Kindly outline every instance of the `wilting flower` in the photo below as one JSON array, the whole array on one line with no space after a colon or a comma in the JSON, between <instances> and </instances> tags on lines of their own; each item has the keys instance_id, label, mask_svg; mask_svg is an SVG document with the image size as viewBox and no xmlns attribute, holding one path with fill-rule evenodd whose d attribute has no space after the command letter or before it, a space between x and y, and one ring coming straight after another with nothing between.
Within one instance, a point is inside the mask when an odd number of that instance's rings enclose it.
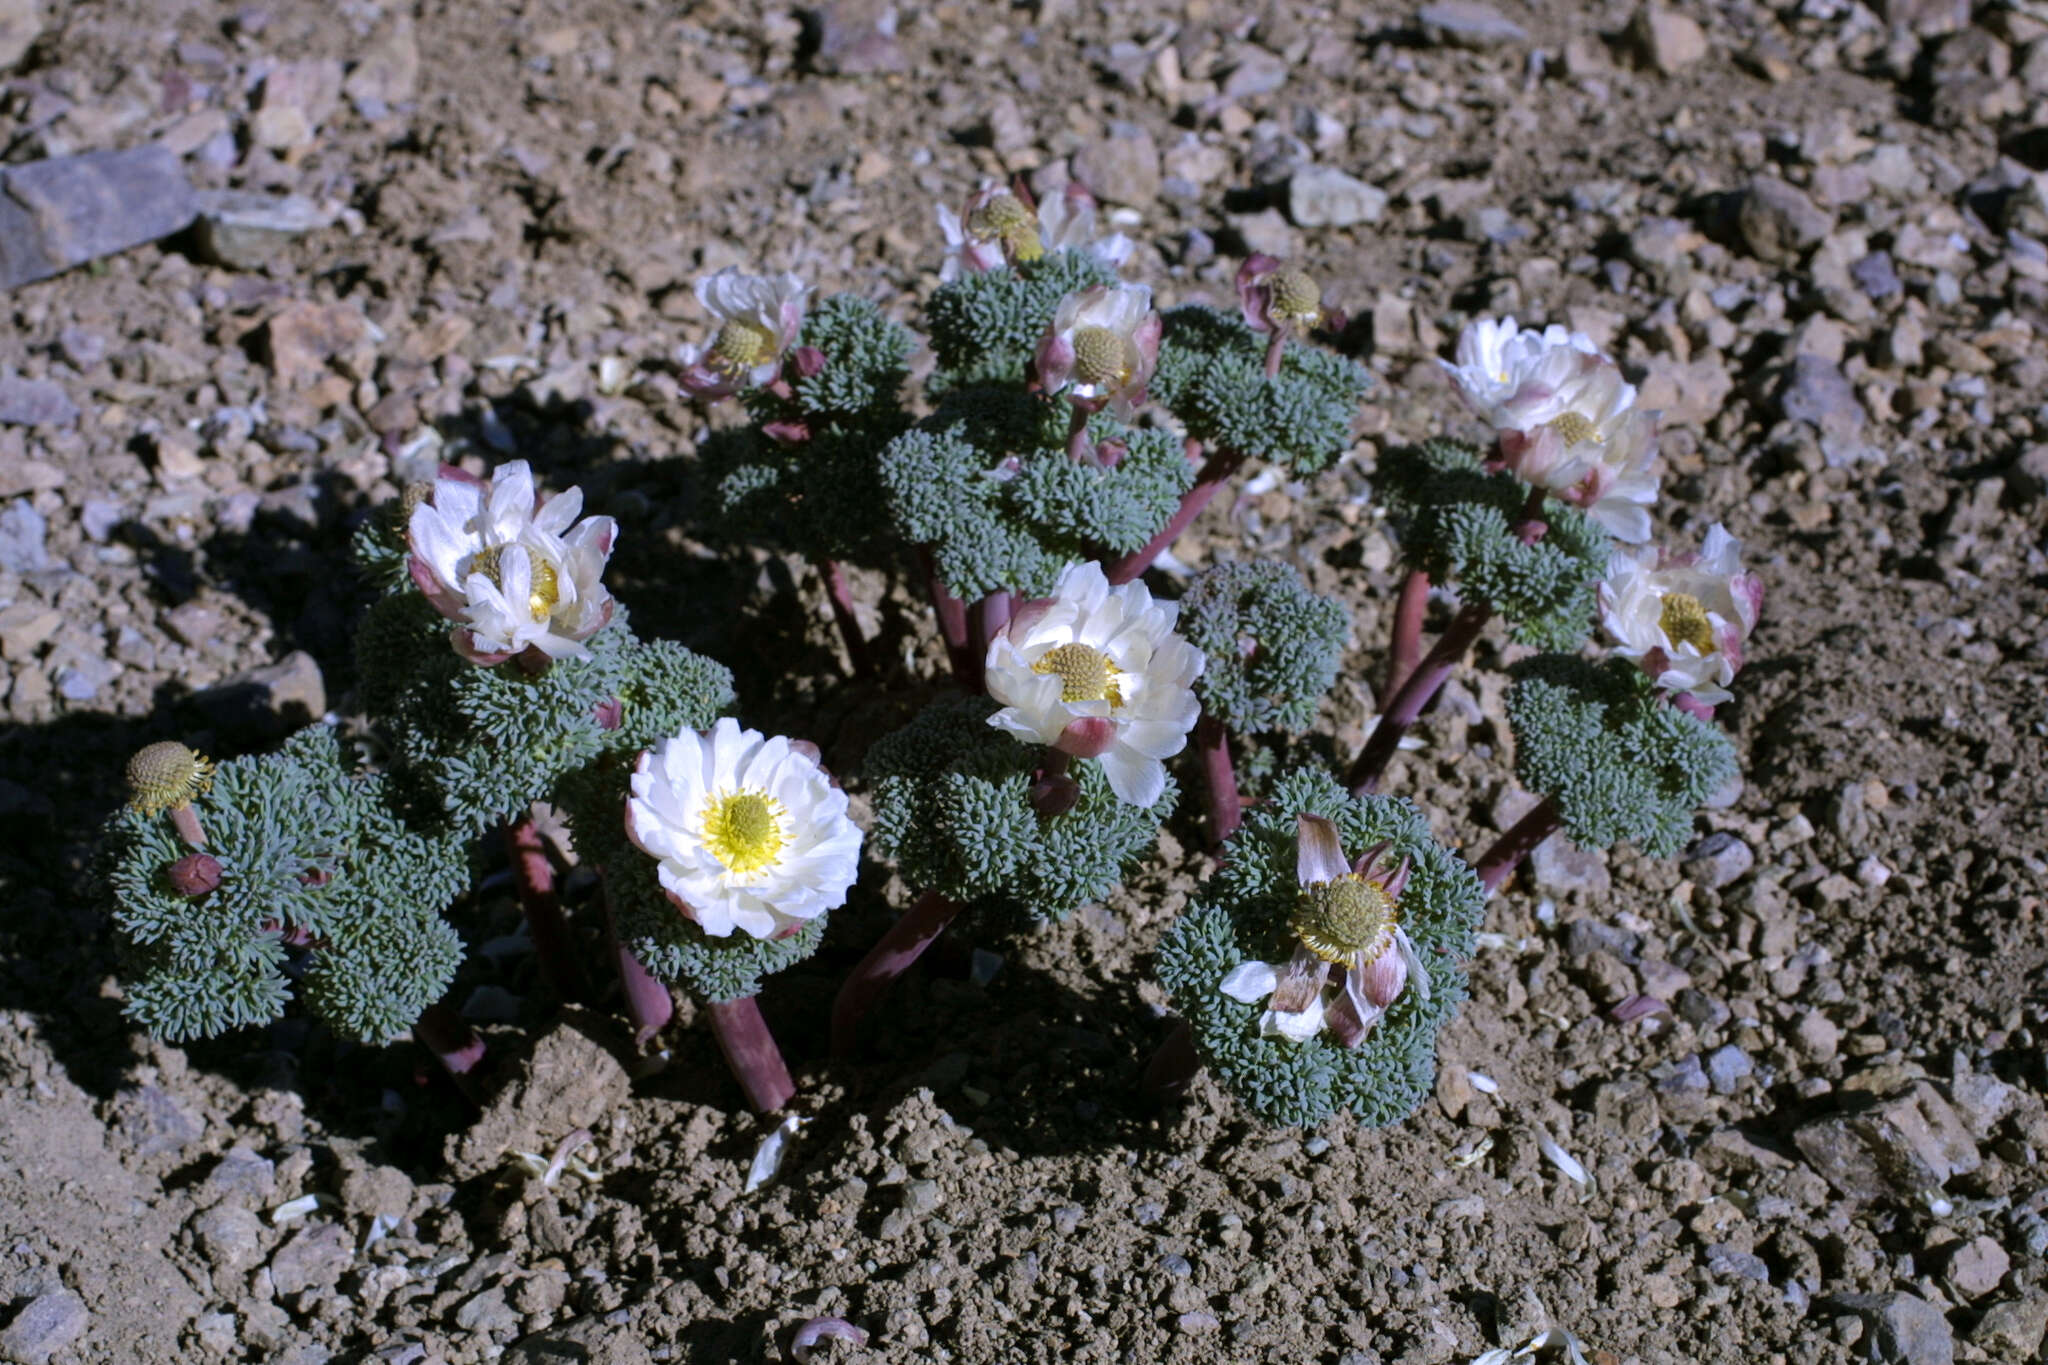
<instances>
[{"instance_id":1,"label":"wilting flower","mask_svg":"<svg viewBox=\"0 0 2048 1365\"><path fill-rule=\"evenodd\" d=\"M1528 483L1549 490L1583 508L1615 537L1635 544L1647 539L1651 530L1648 507L1656 499L1659 480L1652 470L1656 455L1654 416L1635 405L1636 393L1612 364L1602 360L1565 381L1552 396L1529 406L1523 417L1543 417L1525 427L1500 430L1497 443L1505 465Z\"/></svg>"},{"instance_id":2,"label":"wilting flower","mask_svg":"<svg viewBox=\"0 0 2048 1365\"><path fill-rule=\"evenodd\" d=\"M1027 603L991 642L985 659L988 693L1004 707L989 718L989 724L1076 757L1099 759L1113 793L1124 802L1150 807L1163 796L1166 778L1163 760L1181 751L1200 710L1191 688L1207 660L1173 629L1179 604L1154 601L1141 581L1110 588L1099 564L1089 560L1067 568L1050 598Z\"/></svg>"},{"instance_id":3,"label":"wilting flower","mask_svg":"<svg viewBox=\"0 0 2048 1365\"><path fill-rule=\"evenodd\" d=\"M688 343L678 347L678 357L685 368L680 383L694 397L715 398L771 384L777 378L783 355L795 341L801 328L808 285L792 272L763 277L744 274L729 266L696 282L697 299L721 325L707 348Z\"/></svg>"},{"instance_id":4,"label":"wilting flower","mask_svg":"<svg viewBox=\"0 0 2048 1365\"><path fill-rule=\"evenodd\" d=\"M1556 414L1538 411L1539 405L1552 399L1566 381L1603 359L1589 337L1554 324L1538 332L1519 328L1513 317L1497 321L1483 319L1467 326L1460 337L1455 362L1440 362L1478 417L1497 430L1517 430L1535 426Z\"/></svg>"},{"instance_id":5,"label":"wilting flower","mask_svg":"<svg viewBox=\"0 0 2048 1365\"><path fill-rule=\"evenodd\" d=\"M841 904L858 873L861 832L848 816L848 800L821 766L811 746L741 728L732 718L721 718L708 733L687 731L642 754L631 778L625 828L635 845L658 861L658 881L680 912L712 937L727 937L736 929L758 938L782 937Z\"/></svg>"},{"instance_id":6,"label":"wilting flower","mask_svg":"<svg viewBox=\"0 0 2048 1365\"><path fill-rule=\"evenodd\" d=\"M1253 330L1264 333L1280 330L1300 334L1323 326L1328 314L1323 306L1321 286L1304 269L1268 255L1256 254L1244 260L1235 278L1243 319Z\"/></svg>"},{"instance_id":7,"label":"wilting flower","mask_svg":"<svg viewBox=\"0 0 2048 1365\"><path fill-rule=\"evenodd\" d=\"M1039 385L1046 393L1063 393L1090 412L1113 403L1123 407L1143 400L1157 357L1164 322L1152 309L1150 287L1140 284L1094 286L1064 296L1037 350L1036 367Z\"/></svg>"},{"instance_id":8,"label":"wilting flower","mask_svg":"<svg viewBox=\"0 0 2048 1365\"><path fill-rule=\"evenodd\" d=\"M1322 817L1303 813L1297 819L1297 902L1288 922L1297 946L1287 963L1242 962L1224 977L1218 989L1235 1000L1268 1005L1260 1021L1261 1033L1303 1043L1327 1027L1340 1046L1356 1048L1393 1003L1411 986L1426 1001L1429 997L1430 977L1400 921L1399 901L1410 873L1407 859L1389 873L1381 866L1386 843L1369 850L1353 864L1345 861L1336 825ZM1341 986L1330 981L1333 966L1342 972Z\"/></svg>"},{"instance_id":9,"label":"wilting flower","mask_svg":"<svg viewBox=\"0 0 2048 1365\"><path fill-rule=\"evenodd\" d=\"M583 499L577 487L541 502L527 462L514 460L495 469L488 484L445 465L427 497L413 507L408 524L411 578L443 617L462 624L452 634L456 650L473 662L490 666L532 647L550 658L580 657L588 652L582 643L610 620L614 602L600 580L617 533L614 519L599 515L577 523Z\"/></svg>"},{"instance_id":10,"label":"wilting flower","mask_svg":"<svg viewBox=\"0 0 2048 1365\"><path fill-rule=\"evenodd\" d=\"M1663 688L1710 707L1731 698L1728 685L1742 665L1746 641L1760 618L1762 582L1740 566L1740 542L1717 523L1710 528L1699 551L1674 554L1648 546L1617 550L1598 592L1604 628L1619 641L1616 652L1635 661Z\"/></svg>"},{"instance_id":11,"label":"wilting flower","mask_svg":"<svg viewBox=\"0 0 2048 1365\"><path fill-rule=\"evenodd\" d=\"M970 273L1037 260L1049 252L1065 249L1084 250L1112 269L1120 267L1133 250L1133 242L1119 233L1098 240L1095 235L1096 203L1083 187L1071 182L1062 193L1051 196L1034 209L1029 199L989 179L971 196L959 214L944 204L937 205L938 220L946 240L947 254L941 270L941 281L951 281L964 271Z\"/></svg>"}]
</instances>

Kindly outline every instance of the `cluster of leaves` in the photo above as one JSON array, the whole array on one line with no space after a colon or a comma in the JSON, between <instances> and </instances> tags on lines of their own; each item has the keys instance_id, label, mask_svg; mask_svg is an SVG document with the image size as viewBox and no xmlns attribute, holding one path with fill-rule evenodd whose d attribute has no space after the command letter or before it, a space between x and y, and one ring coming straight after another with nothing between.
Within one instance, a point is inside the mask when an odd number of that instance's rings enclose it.
<instances>
[{"instance_id":1,"label":"cluster of leaves","mask_svg":"<svg viewBox=\"0 0 2048 1365\"><path fill-rule=\"evenodd\" d=\"M1338 602L1312 593L1294 568L1274 560L1221 561L1196 577L1180 601L1179 630L1206 655L1207 666L1195 685L1205 711L1239 735L1277 729L1298 733L1312 725L1319 701L1333 686L1349 628L1349 616Z\"/></svg>"},{"instance_id":2,"label":"cluster of leaves","mask_svg":"<svg viewBox=\"0 0 2048 1365\"><path fill-rule=\"evenodd\" d=\"M863 771L874 797L874 849L897 863L907 881L951 898L1042 920L1061 921L1078 906L1101 898L1121 879L1127 867L1151 848L1179 793L1170 779L1160 801L1150 809L1121 802L1111 791L1097 762L1083 760L1072 764L1081 794L1071 810L1047 818L1035 811L1029 795L1043 751L987 724L997 705L985 697L955 697L933 703L906 727L874 742Z\"/></svg>"},{"instance_id":3,"label":"cluster of leaves","mask_svg":"<svg viewBox=\"0 0 2048 1365\"><path fill-rule=\"evenodd\" d=\"M1629 841L1654 858L1676 854L1690 835L1694 813L1705 800L1734 776L1738 766L1732 743L1719 728L1672 705L1643 671L1629 660L1611 657L1596 663L1571 655L1547 654L1526 659L1515 666L1507 706L1514 733L1517 777L1527 788L1546 794L1559 810L1565 831L1574 842L1593 849Z\"/></svg>"},{"instance_id":4,"label":"cluster of leaves","mask_svg":"<svg viewBox=\"0 0 2048 1365\"><path fill-rule=\"evenodd\" d=\"M440 913L469 882L465 840L453 827L420 830L401 819L385 777L358 772L346 761L333 731L317 725L297 733L273 754L222 763L209 792L192 803L220 868L219 886L199 897L180 896L165 882L168 869L189 853L167 818L123 810L110 821L99 872L114 901L113 919L130 963L126 1012L155 1035L175 1042L278 1019L291 997L295 963L287 941L307 944L301 985L308 1007L340 1035L380 1044L403 1031L446 990L462 957L462 944Z\"/></svg>"},{"instance_id":5,"label":"cluster of leaves","mask_svg":"<svg viewBox=\"0 0 2048 1365\"><path fill-rule=\"evenodd\" d=\"M1192 304L1166 310L1158 364L1150 388L1152 398L1170 409L1189 435L1211 450L1226 450L1284 465L1297 475L1312 475L1332 465L1348 446L1351 425L1371 377L1359 363L1320 347L1295 343L1285 346L1278 375L1270 379L1264 373L1267 338L1251 329L1238 313Z\"/></svg>"},{"instance_id":6,"label":"cluster of leaves","mask_svg":"<svg viewBox=\"0 0 2048 1365\"><path fill-rule=\"evenodd\" d=\"M937 367L926 388L934 397L963 386L980 384L1021 385L1031 367L1038 344L1061 299L1071 292L1118 282L1115 271L1083 251L1059 250L1016 266L964 273L936 290L927 304L925 316Z\"/></svg>"},{"instance_id":7,"label":"cluster of leaves","mask_svg":"<svg viewBox=\"0 0 2048 1365\"><path fill-rule=\"evenodd\" d=\"M1545 649L1571 649L1583 641L1594 612L1597 584L1606 568L1612 544L1606 532L1582 512L1550 497L1540 506L1546 532L1531 544L1517 533L1530 504L1530 487L1508 472L1488 472L1478 450L1453 440L1433 440L1387 451L1380 459L1378 493L1398 521L1408 562L1440 584L1454 582L1466 602L1484 602L1507 621L1517 642Z\"/></svg>"},{"instance_id":8,"label":"cluster of leaves","mask_svg":"<svg viewBox=\"0 0 2048 1365\"><path fill-rule=\"evenodd\" d=\"M1397 1122L1412 1113L1434 1083L1436 1035L1468 993L1465 971L1483 909L1483 894L1473 869L1431 837L1425 815L1408 800L1381 796L1353 798L1321 770L1301 769L1286 774L1226 845L1221 867L1170 928L1159 949L1158 973L1190 1028L1197 1051L1227 1089L1270 1123L1312 1126L1343 1110L1372 1127ZM1392 859L1410 858L1413 870L1400 902L1400 917L1431 977L1427 1000L1415 988L1406 989L1357 1049L1344 1049L1324 1033L1303 1043L1261 1035L1258 1022L1264 1006L1236 1001L1218 989L1225 975L1246 960L1286 961L1296 944L1286 922L1297 901L1297 817L1306 812L1334 821L1348 856L1386 840Z\"/></svg>"}]
</instances>

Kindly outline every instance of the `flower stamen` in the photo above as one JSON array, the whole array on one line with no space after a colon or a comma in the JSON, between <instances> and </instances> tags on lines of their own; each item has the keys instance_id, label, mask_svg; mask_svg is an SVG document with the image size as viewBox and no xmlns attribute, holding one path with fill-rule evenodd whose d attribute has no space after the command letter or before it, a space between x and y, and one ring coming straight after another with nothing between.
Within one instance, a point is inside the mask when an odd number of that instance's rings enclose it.
<instances>
[{"instance_id":1,"label":"flower stamen","mask_svg":"<svg viewBox=\"0 0 2048 1365\"><path fill-rule=\"evenodd\" d=\"M745 790L726 793L709 802L705 812L703 835L706 847L732 873L746 875L774 865L786 844L787 811L781 802L763 791Z\"/></svg>"},{"instance_id":2,"label":"flower stamen","mask_svg":"<svg viewBox=\"0 0 2048 1365\"><path fill-rule=\"evenodd\" d=\"M559 580L556 570L545 558L529 549L530 585L527 607L534 622L546 622L560 599ZM501 561L506 545L487 546L473 556L467 572L480 574L502 591L503 587Z\"/></svg>"},{"instance_id":3,"label":"flower stamen","mask_svg":"<svg viewBox=\"0 0 2048 1365\"><path fill-rule=\"evenodd\" d=\"M712 365L730 375L743 374L773 355L777 339L773 333L747 318L737 317L724 322L711 347L709 360Z\"/></svg>"},{"instance_id":4,"label":"flower stamen","mask_svg":"<svg viewBox=\"0 0 2048 1365\"><path fill-rule=\"evenodd\" d=\"M1100 326L1085 326L1076 330L1073 336L1075 378L1081 383L1107 390L1118 390L1126 385L1135 366L1126 338L1109 328Z\"/></svg>"},{"instance_id":5,"label":"flower stamen","mask_svg":"<svg viewBox=\"0 0 2048 1365\"><path fill-rule=\"evenodd\" d=\"M1715 636L1709 616L1699 598L1685 593L1666 593L1662 599L1658 626L1673 646L1690 644L1703 655L1714 652Z\"/></svg>"},{"instance_id":6,"label":"flower stamen","mask_svg":"<svg viewBox=\"0 0 2048 1365\"><path fill-rule=\"evenodd\" d=\"M1376 959L1391 944L1396 922L1396 900L1380 882L1355 874L1302 887L1288 925L1302 945L1322 960L1339 966Z\"/></svg>"},{"instance_id":7,"label":"flower stamen","mask_svg":"<svg viewBox=\"0 0 2048 1365\"><path fill-rule=\"evenodd\" d=\"M1123 700L1117 680L1120 671L1104 653L1079 642L1070 642L1055 647L1030 666L1033 672L1040 674L1058 674L1062 683L1061 701L1068 703L1106 701L1113 707L1122 706Z\"/></svg>"},{"instance_id":8,"label":"flower stamen","mask_svg":"<svg viewBox=\"0 0 2048 1365\"><path fill-rule=\"evenodd\" d=\"M1321 291L1313 277L1299 267L1288 265L1276 270L1267 281L1270 301L1269 312L1277 320L1313 328L1322 318Z\"/></svg>"},{"instance_id":9,"label":"flower stamen","mask_svg":"<svg viewBox=\"0 0 2048 1365\"><path fill-rule=\"evenodd\" d=\"M1036 217L1015 195L1005 192L994 195L969 214L967 228L978 237L1000 241L1010 259L1017 262L1034 261L1043 256L1043 248Z\"/></svg>"},{"instance_id":10,"label":"flower stamen","mask_svg":"<svg viewBox=\"0 0 2048 1365\"><path fill-rule=\"evenodd\" d=\"M1593 421L1578 411L1566 411L1547 424L1556 433L1566 447L1587 443L1599 444L1603 439Z\"/></svg>"}]
</instances>

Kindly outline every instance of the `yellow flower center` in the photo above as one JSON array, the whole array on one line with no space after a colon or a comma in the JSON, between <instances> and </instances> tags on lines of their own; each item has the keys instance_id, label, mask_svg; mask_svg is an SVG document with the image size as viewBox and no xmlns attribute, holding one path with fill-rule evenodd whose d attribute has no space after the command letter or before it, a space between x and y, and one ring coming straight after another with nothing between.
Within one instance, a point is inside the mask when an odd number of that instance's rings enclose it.
<instances>
[{"instance_id":1,"label":"yellow flower center","mask_svg":"<svg viewBox=\"0 0 2048 1365\"><path fill-rule=\"evenodd\" d=\"M1342 966L1362 955L1367 962L1376 959L1389 947L1396 922L1396 902L1379 883L1352 873L1334 880L1314 883L1302 888L1288 924L1302 945L1324 960Z\"/></svg>"},{"instance_id":2,"label":"yellow flower center","mask_svg":"<svg viewBox=\"0 0 2048 1365\"><path fill-rule=\"evenodd\" d=\"M183 805L210 788L213 763L180 742L167 740L153 743L136 752L127 763L125 778L131 794L130 808L146 816L154 816L167 809Z\"/></svg>"},{"instance_id":3,"label":"yellow flower center","mask_svg":"<svg viewBox=\"0 0 2048 1365\"><path fill-rule=\"evenodd\" d=\"M1274 272L1267 280L1270 301L1269 312L1275 319L1313 326L1321 320L1321 289L1308 273L1295 266L1285 266Z\"/></svg>"},{"instance_id":4,"label":"yellow flower center","mask_svg":"<svg viewBox=\"0 0 2048 1365\"><path fill-rule=\"evenodd\" d=\"M528 548L527 556L530 568L530 586L527 604L530 615L535 622L546 622L560 599L558 575L553 566L543 557ZM503 589L501 562L506 545L485 547L471 558L468 572L484 575L494 586Z\"/></svg>"},{"instance_id":5,"label":"yellow flower center","mask_svg":"<svg viewBox=\"0 0 2048 1365\"><path fill-rule=\"evenodd\" d=\"M1597 428L1591 420L1576 411L1567 411L1547 424L1557 434L1567 447L1589 442L1598 443L1602 440Z\"/></svg>"},{"instance_id":6,"label":"yellow flower center","mask_svg":"<svg viewBox=\"0 0 2048 1365\"><path fill-rule=\"evenodd\" d=\"M967 227L976 238L1001 241L1012 261L1036 261L1044 254L1035 216L1016 196L1005 192L997 194L970 214Z\"/></svg>"},{"instance_id":7,"label":"yellow flower center","mask_svg":"<svg viewBox=\"0 0 2048 1365\"><path fill-rule=\"evenodd\" d=\"M1032 665L1033 671L1040 674L1057 674L1062 680L1062 702L1107 701L1113 707L1121 706L1123 701L1117 679L1120 671L1105 654L1077 641L1054 647Z\"/></svg>"},{"instance_id":8,"label":"yellow flower center","mask_svg":"<svg viewBox=\"0 0 2048 1365\"><path fill-rule=\"evenodd\" d=\"M729 374L743 373L775 355L776 335L752 320L733 317L724 323L713 342L710 359L713 366Z\"/></svg>"},{"instance_id":9,"label":"yellow flower center","mask_svg":"<svg viewBox=\"0 0 2048 1365\"><path fill-rule=\"evenodd\" d=\"M729 871L738 874L750 874L775 864L788 841L782 829L787 812L782 803L761 790L746 790L727 793L712 800L705 810L703 832L704 844Z\"/></svg>"},{"instance_id":10,"label":"yellow flower center","mask_svg":"<svg viewBox=\"0 0 2048 1365\"><path fill-rule=\"evenodd\" d=\"M1075 360L1074 373L1079 382L1111 391L1125 387L1133 367L1129 342L1122 334L1102 326L1083 326L1076 330L1073 337Z\"/></svg>"},{"instance_id":11,"label":"yellow flower center","mask_svg":"<svg viewBox=\"0 0 2048 1365\"><path fill-rule=\"evenodd\" d=\"M1663 596L1659 620L1660 629L1673 646L1692 644L1703 656L1715 650L1715 636L1709 616L1698 598L1686 593L1670 593Z\"/></svg>"}]
</instances>

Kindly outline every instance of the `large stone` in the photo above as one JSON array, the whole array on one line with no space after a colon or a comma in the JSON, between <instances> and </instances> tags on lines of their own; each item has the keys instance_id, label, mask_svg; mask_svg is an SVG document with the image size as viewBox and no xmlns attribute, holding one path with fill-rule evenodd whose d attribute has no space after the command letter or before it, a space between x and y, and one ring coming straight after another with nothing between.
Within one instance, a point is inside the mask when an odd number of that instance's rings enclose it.
<instances>
[{"instance_id":1,"label":"large stone","mask_svg":"<svg viewBox=\"0 0 2048 1365\"><path fill-rule=\"evenodd\" d=\"M1628 41L1643 61L1665 75L1672 75L1703 58L1708 52L1707 35L1698 23L1686 15L1655 4L1646 4L1634 15L1628 30Z\"/></svg>"},{"instance_id":2,"label":"large stone","mask_svg":"<svg viewBox=\"0 0 2048 1365\"><path fill-rule=\"evenodd\" d=\"M1742 195L1736 225L1751 253L1768 265L1794 265L1812 248L1820 244L1834 227L1833 216L1819 207L1800 190L1774 175L1756 176Z\"/></svg>"},{"instance_id":3,"label":"large stone","mask_svg":"<svg viewBox=\"0 0 2048 1365\"><path fill-rule=\"evenodd\" d=\"M1296 225L1301 227L1348 226L1379 221L1384 215L1388 204L1388 193L1333 167L1310 165L1296 170L1290 179L1288 189L1289 214Z\"/></svg>"},{"instance_id":4,"label":"large stone","mask_svg":"<svg viewBox=\"0 0 2048 1365\"><path fill-rule=\"evenodd\" d=\"M39 36L45 19L42 0L0 0L0 72L5 72L19 63Z\"/></svg>"},{"instance_id":5,"label":"large stone","mask_svg":"<svg viewBox=\"0 0 2048 1365\"><path fill-rule=\"evenodd\" d=\"M299 300L284 307L265 324L262 334L263 350L276 378L286 386L296 388L314 384L327 376L329 362L339 362L352 377L367 378L374 364L375 350L368 322L358 307L345 303L323 304Z\"/></svg>"},{"instance_id":6,"label":"large stone","mask_svg":"<svg viewBox=\"0 0 2048 1365\"><path fill-rule=\"evenodd\" d=\"M2033 1359L2048 1328L2048 1295L2037 1293L2026 1298L2001 1302L1990 1306L1970 1333L1970 1340L1989 1353L1990 1359L2022 1361Z\"/></svg>"},{"instance_id":7,"label":"large stone","mask_svg":"<svg viewBox=\"0 0 2048 1365\"><path fill-rule=\"evenodd\" d=\"M48 522L25 497L9 503L0 513L0 568L23 574L44 570L51 566L46 544Z\"/></svg>"},{"instance_id":8,"label":"large stone","mask_svg":"<svg viewBox=\"0 0 2048 1365\"><path fill-rule=\"evenodd\" d=\"M1071 165L1074 178L1100 201L1134 206L1146 206L1156 199L1161 186L1160 155L1150 133L1134 128L1118 135L1087 144L1074 154Z\"/></svg>"},{"instance_id":9,"label":"large stone","mask_svg":"<svg viewBox=\"0 0 2048 1365\"><path fill-rule=\"evenodd\" d=\"M328 704L319 664L306 651L293 651L277 663L245 672L193 695L191 702L213 726L240 740L259 741L277 739L324 716Z\"/></svg>"},{"instance_id":10,"label":"large stone","mask_svg":"<svg viewBox=\"0 0 2048 1365\"><path fill-rule=\"evenodd\" d=\"M1438 43L1477 49L1524 44L1528 39L1527 31L1485 0L1434 0L1417 11L1417 20L1426 36Z\"/></svg>"},{"instance_id":11,"label":"large stone","mask_svg":"<svg viewBox=\"0 0 2048 1365\"><path fill-rule=\"evenodd\" d=\"M349 71L342 92L359 106L388 106L410 101L416 95L421 61L411 19L401 14L390 29L379 35L358 52L356 65Z\"/></svg>"},{"instance_id":12,"label":"large stone","mask_svg":"<svg viewBox=\"0 0 2048 1365\"><path fill-rule=\"evenodd\" d=\"M1882 1365L1953 1365L1953 1337L1947 1320L1935 1306L1913 1295L1895 1292L1838 1296L1828 1301L1832 1306L1862 1318L1870 1340L1867 1355L1859 1345L1859 1357Z\"/></svg>"},{"instance_id":13,"label":"large stone","mask_svg":"<svg viewBox=\"0 0 2048 1365\"><path fill-rule=\"evenodd\" d=\"M81 1336L89 1324L89 1314L82 1299L70 1291L60 1290L43 1294L30 1301L0 1333L0 1355L20 1365L42 1365L55 1353Z\"/></svg>"},{"instance_id":14,"label":"large stone","mask_svg":"<svg viewBox=\"0 0 2048 1365\"><path fill-rule=\"evenodd\" d=\"M1897 1094L1875 1101L1859 1111L1811 1120L1795 1132L1794 1141L1811 1166L1843 1195L1860 1199L1891 1197L1910 1201L1938 1191L1950 1177L1976 1170L1982 1162L1974 1139L1950 1105L1931 1084L1920 1080Z\"/></svg>"},{"instance_id":15,"label":"large stone","mask_svg":"<svg viewBox=\"0 0 2048 1365\"><path fill-rule=\"evenodd\" d=\"M336 1284L353 1260L353 1245L349 1233L337 1224L321 1223L303 1229L283 1244L271 1258L270 1271L276 1294L288 1297L316 1287L324 1288Z\"/></svg>"},{"instance_id":16,"label":"large stone","mask_svg":"<svg viewBox=\"0 0 2048 1365\"><path fill-rule=\"evenodd\" d=\"M647 1347L626 1326L611 1324L598 1317L586 1317L568 1321L522 1339L512 1345L502 1358L506 1365L558 1365L570 1361L586 1362L590 1365L652 1365L653 1358Z\"/></svg>"},{"instance_id":17,"label":"large stone","mask_svg":"<svg viewBox=\"0 0 2048 1365\"><path fill-rule=\"evenodd\" d=\"M534 1050L466 1132L451 1136L447 1145L448 1160L459 1180L496 1168L513 1152L543 1153L576 1128L594 1126L604 1114L626 1099L631 1084L615 1050L624 1044L613 1021L582 1009L567 1009L554 1029L536 1042Z\"/></svg>"},{"instance_id":18,"label":"large stone","mask_svg":"<svg viewBox=\"0 0 2048 1365\"><path fill-rule=\"evenodd\" d=\"M81 411L61 385L52 380L33 380L10 376L0 377L0 424L25 426L70 425L77 421Z\"/></svg>"},{"instance_id":19,"label":"large stone","mask_svg":"<svg viewBox=\"0 0 2048 1365\"><path fill-rule=\"evenodd\" d=\"M194 1220L193 1229L210 1263L224 1274L233 1275L250 1268L262 1259L263 1224L254 1212L235 1204L222 1203L198 1215Z\"/></svg>"},{"instance_id":20,"label":"large stone","mask_svg":"<svg viewBox=\"0 0 2048 1365\"><path fill-rule=\"evenodd\" d=\"M197 201L177 156L165 148L151 144L122 151L101 151L7 167L0 171L0 289L48 277L79 264L176 233L189 225L197 214Z\"/></svg>"},{"instance_id":21,"label":"large stone","mask_svg":"<svg viewBox=\"0 0 2048 1365\"><path fill-rule=\"evenodd\" d=\"M1680 870L1703 889L1718 890L1745 876L1755 864L1754 851L1739 836L1722 830L1706 836L1687 851Z\"/></svg>"},{"instance_id":22,"label":"large stone","mask_svg":"<svg viewBox=\"0 0 2048 1365\"><path fill-rule=\"evenodd\" d=\"M334 222L334 216L300 195L279 196L235 190L202 191L197 239L201 251L214 262L236 270L254 271L276 259L288 243L304 234L326 228Z\"/></svg>"}]
</instances>

